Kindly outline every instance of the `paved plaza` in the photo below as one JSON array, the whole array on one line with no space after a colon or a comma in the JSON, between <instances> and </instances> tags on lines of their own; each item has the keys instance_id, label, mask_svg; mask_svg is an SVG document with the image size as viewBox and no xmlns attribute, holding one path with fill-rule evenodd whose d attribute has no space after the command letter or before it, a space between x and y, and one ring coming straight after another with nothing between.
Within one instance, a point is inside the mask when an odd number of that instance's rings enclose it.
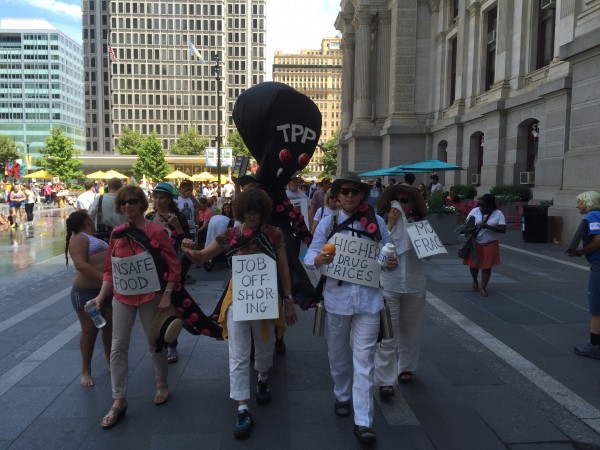
<instances>
[{"instance_id":1,"label":"paved plaza","mask_svg":"<svg viewBox=\"0 0 600 450\"><path fill-rule=\"evenodd\" d=\"M98 342L93 364L95 387L80 387L79 326L68 296L74 269L64 265L64 236L59 212L49 213L48 224L36 223L30 237L0 233L0 440L0 449L221 449L238 448L283 449L351 449L360 447L352 433L352 418L336 418L324 338L312 337L313 310L301 313L299 323L287 331L287 355L275 358L271 376L272 402L266 406L249 401L256 422L250 439L237 442L233 437L236 405L229 397L227 343L181 333L179 363L170 366L168 404L158 407L153 404L154 387L153 370L139 322L135 325L130 352L129 407L125 419L113 429L103 430L98 423L111 406L110 379ZM588 268L583 258L565 258L563 244L524 244L517 229L502 237L501 265L493 271L487 299L472 291L468 270L455 255L457 246L448 246L449 254L427 260L428 298L423 326L420 366L412 384L401 385L391 401L376 399L374 428L377 433L377 449L530 449L535 450L600 449L600 361L577 357L572 347L588 338L587 286ZM193 267L190 291L206 311L212 311L229 271L223 262L210 272Z\"/></svg>"}]
</instances>

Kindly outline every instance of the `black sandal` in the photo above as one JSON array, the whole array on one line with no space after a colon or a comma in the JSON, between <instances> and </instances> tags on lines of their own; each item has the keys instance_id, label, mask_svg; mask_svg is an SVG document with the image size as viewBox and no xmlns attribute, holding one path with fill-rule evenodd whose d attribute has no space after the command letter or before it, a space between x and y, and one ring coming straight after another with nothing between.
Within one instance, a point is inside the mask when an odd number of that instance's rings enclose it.
<instances>
[{"instance_id":1,"label":"black sandal","mask_svg":"<svg viewBox=\"0 0 600 450\"><path fill-rule=\"evenodd\" d=\"M351 407L351 402L350 400L346 401L342 401L336 400L335 405L335 414L340 417L348 417L351 413L352 408Z\"/></svg>"},{"instance_id":2,"label":"black sandal","mask_svg":"<svg viewBox=\"0 0 600 450\"><path fill-rule=\"evenodd\" d=\"M385 386L379 386L379 393L381 398L386 399L393 397L395 393L393 386L389 385Z\"/></svg>"},{"instance_id":3,"label":"black sandal","mask_svg":"<svg viewBox=\"0 0 600 450\"><path fill-rule=\"evenodd\" d=\"M408 371L404 371L406 372L402 372L398 377L398 380L400 383L407 384L412 382L413 380L413 376L412 372Z\"/></svg>"},{"instance_id":4,"label":"black sandal","mask_svg":"<svg viewBox=\"0 0 600 450\"><path fill-rule=\"evenodd\" d=\"M354 433L357 438L361 443L366 444L373 444L376 440L376 436L374 432L371 427L361 426L355 425L354 429Z\"/></svg>"}]
</instances>

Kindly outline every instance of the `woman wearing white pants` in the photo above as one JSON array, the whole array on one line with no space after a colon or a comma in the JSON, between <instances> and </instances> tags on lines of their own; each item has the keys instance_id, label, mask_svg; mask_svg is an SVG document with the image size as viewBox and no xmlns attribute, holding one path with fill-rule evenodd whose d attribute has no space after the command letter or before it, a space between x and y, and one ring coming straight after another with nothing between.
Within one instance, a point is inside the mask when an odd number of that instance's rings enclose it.
<instances>
[{"instance_id":1,"label":"woman wearing white pants","mask_svg":"<svg viewBox=\"0 0 600 450\"><path fill-rule=\"evenodd\" d=\"M413 377L413 372L418 368L420 330L426 296L426 280L423 267L412 246L407 231L408 223L424 219L427 212L425 201L418 191L410 186L400 184L386 189L378 204L378 209L389 212L387 226L396 249L398 267L393 271L382 271L380 281L384 297L390 308L392 319L393 335L392 339L383 340L378 344L375 359L375 381L379 388L380 395L385 398L393 397L395 382L410 383Z\"/></svg>"}]
</instances>

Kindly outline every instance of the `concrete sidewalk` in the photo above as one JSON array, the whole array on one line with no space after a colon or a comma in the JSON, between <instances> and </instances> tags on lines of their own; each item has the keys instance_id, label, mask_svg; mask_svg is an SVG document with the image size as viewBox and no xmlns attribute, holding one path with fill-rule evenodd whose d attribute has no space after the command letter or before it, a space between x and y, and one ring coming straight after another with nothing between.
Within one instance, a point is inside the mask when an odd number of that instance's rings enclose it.
<instances>
[{"instance_id":1,"label":"concrete sidewalk","mask_svg":"<svg viewBox=\"0 0 600 450\"><path fill-rule=\"evenodd\" d=\"M597 390L600 362L573 356L572 345L587 337L586 280L585 260L563 258L560 244L523 244L519 232L511 231L502 237L502 265L495 268L490 285L490 298L484 299L470 290L468 269L456 258L456 246L448 246L449 254L426 262L429 294L423 324L420 366L411 385L400 385L393 400L384 402L375 394L375 428L380 449L600 449L600 395ZM233 438L236 405L229 397L227 343L183 333L179 339L180 361L170 367L169 381L171 396L167 404L157 408L152 402L154 390L153 372L140 325L136 324L130 350L129 406L126 418L113 429L103 430L98 423L111 406L110 379L98 345L94 361L95 387L86 389L79 385L80 362L77 330L71 306L66 302L56 302L51 312L46 307L13 327L3 329L1 320L0 387L13 383L0 398L0 449L106 449L209 449L250 448L273 449L351 449L360 447L352 433L353 418L339 418L333 414L333 396L324 338L312 337L313 310L299 314L299 322L285 335L288 351L284 357L275 356L271 378L272 400L267 406L249 402L256 422L251 438L242 442ZM189 289L207 312L213 309L228 271L223 263L210 272L194 268L191 275L198 280ZM51 317L63 324L58 331L45 333L45 340L28 335ZM18 360L23 374L8 381L10 360Z\"/></svg>"}]
</instances>

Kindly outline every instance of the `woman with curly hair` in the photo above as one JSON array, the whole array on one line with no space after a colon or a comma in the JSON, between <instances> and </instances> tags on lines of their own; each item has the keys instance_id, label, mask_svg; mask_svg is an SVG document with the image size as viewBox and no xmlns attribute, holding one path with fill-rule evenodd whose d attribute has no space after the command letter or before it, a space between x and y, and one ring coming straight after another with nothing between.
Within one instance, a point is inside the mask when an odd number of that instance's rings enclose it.
<instances>
[{"instance_id":1,"label":"woman with curly hair","mask_svg":"<svg viewBox=\"0 0 600 450\"><path fill-rule=\"evenodd\" d=\"M590 341L574 348L574 352L578 355L595 359L600 359L600 193L593 191L587 191L578 195L576 206L580 214L585 215L570 246L566 253L570 257L576 256L578 257L585 256L590 266L590 276L588 286L588 300L591 317L590 328ZM577 248L581 240L583 244L581 249Z\"/></svg>"},{"instance_id":2,"label":"woman with curly hair","mask_svg":"<svg viewBox=\"0 0 600 450\"><path fill-rule=\"evenodd\" d=\"M284 293L283 311L279 300L279 318L275 320L278 326L283 328L296 322L296 313L291 291L291 284L283 234L281 229L267 224L272 212L272 201L264 191L256 189L248 189L237 195L233 203L234 218L242 223L238 227L227 229L219 235L202 250L195 250L195 243L190 240L184 240L183 247L187 254L196 262L202 263L224 251L230 263L233 256L238 256L262 253L276 261L279 287ZM256 403L268 403L270 399L268 372L273 364L273 329L268 320L253 320L235 321L233 317L232 298L232 282L230 284L222 304L219 320L223 327L223 337L228 335L229 353L230 397L238 403L238 413L234 431L235 438L244 438L249 436L253 421L248 406L250 395L250 384L248 376L251 348L251 338L254 334L255 354L254 368L259 372L256 394Z\"/></svg>"},{"instance_id":3,"label":"woman with curly hair","mask_svg":"<svg viewBox=\"0 0 600 450\"><path fill-rule=\"evenodd\" d=\"M91 373L91 362L98 331L85 309L86 302L97 297L102 285L104 264L108 245L103 241L94 237L95 227L93 222L85 210L79 210L70 214L66 221L67 236L66 234L65 257L68 265L70 255L76 269L76 273L71 292L71 301L81 325L80 349L82 361L81 385L85 387L93 386L94 382ZM109 363L111 349L112 329L112 296L109 292L102 303L100 311L107 323L101 330L105 361Z\"/></svg>"}]
</instances>

